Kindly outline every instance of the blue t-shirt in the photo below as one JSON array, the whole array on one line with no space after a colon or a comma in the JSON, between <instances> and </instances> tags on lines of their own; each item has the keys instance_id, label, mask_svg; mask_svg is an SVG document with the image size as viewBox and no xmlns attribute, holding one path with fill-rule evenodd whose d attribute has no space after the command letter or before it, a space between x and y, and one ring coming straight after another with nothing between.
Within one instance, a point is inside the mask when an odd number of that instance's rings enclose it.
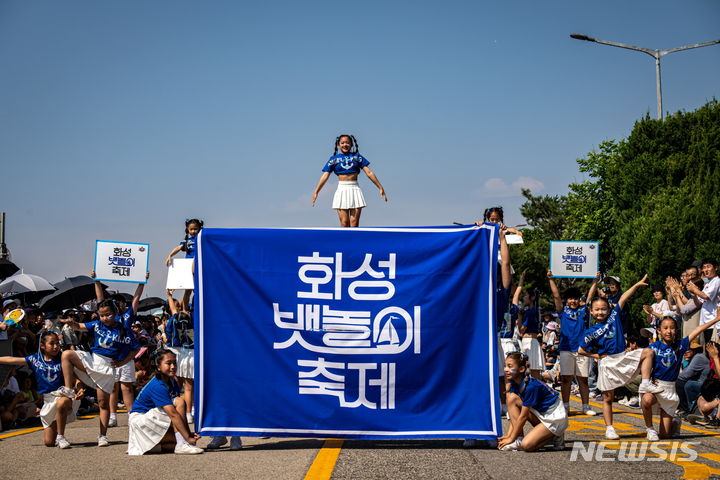
<instances>
[{"instance_id":1,"label":"blue t-shirt","mask_svg":"<svg viewBox=\"0 0 720 480\"><path fill-rule=\"evenodd\" d=\"M44 394L52 392L58 389L64 385L64 379L59 358L48 361L45 361L40 352L34 354L24 358L27 364L34 373L37 381L37 390L39 394Z\"/></svg>"},{"instance_id":2,"label":"blue t-shirt","mask_svg":"<svg viewBox=\"0 0 720 480\"><path fill-rule=\"evenodd\" d=\"M661 340L654 342L648 346L655 352L652 377L658 380L673 382L677 380L680 370L680 366L685 352L690 349L690 344L689 337L684 337L682 340L670 345Z\"/></svg>"},{"instance_id":3,"label":"blue t-shirt","mask_svg":"<svg viewBox=\"0 0 720 480\"><path fill-rule=\"evenodd\" d=\"M518 314L518 307L512 304L503 316L502 323L499 330L500 338L511 339L513 338Z\"/></svg>"},{"instance_id":4,"label":"blue t-shirt","mask_svg":"<svg viewBox=\"0 0 720 480\"><path fill-rule=\"evenodd\" d=\"M496 323L498 331L502 331L504 320L504 316L508 309L508 303L510 292L510 290L502 287L496 288L495 297L495 315Z\"/></svg>"},{"instance_id":5,"label":"blue t-shirt","mask_svg":"<svg viewBox=\"0 0 720 480\"><path fill-rule=\"evenodd\" d=\"M177 323L177 317L174 315L167 320L165 327L165 333L169 346L174 347L178 347L193 348L193 341L187 333L187 329L183 329L182 326Z\"/></svg>"},{"instance_id":6,"label":"blue t-shirt","mask_svg":"<svg viewBox=\"0 0 720 480\"><path fill-rule=\"evenodd\" d=\"M161 408L168 405L173 405L173 399L180 395L180 389L174 379L169 380L173 388L169 388L167 384L154 376L145 386L141 391L133 403L133 407L130 413L146 413L154 408Z\"/></svg>"},{"instance_id":7,"label":"blue t-shirt","mask_svg":"<svg viewBox=\"0 0 720 480\"><path fill-rule=\"evenodd\" d=\"M99 320L94 320L84 324L87 329L93 336L93 344L89 350L94 353L116 360L121 360L125 358L130 351L141 348L134 333L130 330L122 327L117 321L114 327L107 327Z\"/></svg>"},{"instance_id":8,"label":"blue t-shirt","mask_svg":"<svg viewBox=\"0 0 720 480\"><path fill-rule=\"evenodd\" d=\"M560 395L548 385L528 375L519 385L513 381L510 382L510 392L519 395L522 401L523 406L532 408L538 412L543 413L553 406ZM523 384L525 386L523 391Z\"/></svg>"},{"instance_id":9,"label":"blue t-shirt","mask_svg":"<svg viewBox=\"0 0 720 480\"><path fill-rule=\"evenodd\" d=\"M196 246L197 238L195 237L189 236L187 240L184 240L179 244L185 248L186 254L185 258L196 258Z\"/></svg>"},{"instance_id":10,"label":"blue t-shirt","mask_svg":"<svg viewBox=\"0 0 720 480\"><path fill-rule=\"evenodd\" d=\"M331 156L322 170L324 172L333 172L338 175L351 174L359 173L361 169L371 164L368 160L358 153L346 155L341 153Z\"/></svg>"},{"instance_id":11,"label":"blue t-shirt","mask_svg":"<svg viewBox=\"0 0 720 480\"><path fill-rule=\"evenodd\" d=\"M620 353L626 350L626 345L621 318L621 310L617 304L612 310L605 322L594 325L585 330L582 341L579 346L588 351L594 353L601 355L611 355Z\"/></svg>"},{"instance_id":12,"label":"blue t-shirt","mask_svg":"<svg viewBox=\"0 0 720 480\"><path fill-rule=\"evenodd\" d=\"M535 334L540 333L540 323L539 319L538 310L533 307L524 309L524 314L522 326L526 327L524 334Z\"/></svg>"},{"instance_id":13,"label":"blue t-shirt","mask_svg":"<svg viewBox=\"0 0 720 480\"><path fill-rule=\"evenodd\" d=\"M588 312L586 307L582 307L577 309L572 309L566 306L559 312L560 322L560 334L559 351L564 351L577 352L579 346L583 338L583 335L588 326L587 324Z\"/></svg>"},{"instance_id":14,"label":"blue t-shirt","mask_svg":"<svg viewBox=\"0 0 720 480\"><path fill-rule=\"evenodd\" d=\"M116 316L116 321L122 323L125 328L129 330L131 328L132 324L135 319L135 315L131 305L123 314Z\"/></svg>"}]
</instances>

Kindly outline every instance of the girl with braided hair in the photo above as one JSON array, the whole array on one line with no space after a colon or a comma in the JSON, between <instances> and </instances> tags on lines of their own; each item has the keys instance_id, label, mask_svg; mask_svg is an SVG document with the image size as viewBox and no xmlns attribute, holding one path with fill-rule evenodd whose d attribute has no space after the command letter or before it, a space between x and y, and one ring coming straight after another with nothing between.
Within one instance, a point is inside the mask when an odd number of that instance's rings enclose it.
<instances>
[{"instance_id":1,"label":"girl with braided hair","mask_svg":"<svg viewBox=\"0 0 720 480\"><path fill-rule=\"evenodd\" d=\"M372 182L378 187L381 197L387 202L387 198L383 186L369 167L369 161L360 154L357 141L353 135L343 134L336 137L334 152L322 170L323 172L313 193L312 200L313 207L320 191L328 180L332 171L338 176L339 184L333 199L332 208L337 210L341 227L358 227L362 209L367 205L357 181L360 170L364 171Z\"/></svg>"}]
</instances>

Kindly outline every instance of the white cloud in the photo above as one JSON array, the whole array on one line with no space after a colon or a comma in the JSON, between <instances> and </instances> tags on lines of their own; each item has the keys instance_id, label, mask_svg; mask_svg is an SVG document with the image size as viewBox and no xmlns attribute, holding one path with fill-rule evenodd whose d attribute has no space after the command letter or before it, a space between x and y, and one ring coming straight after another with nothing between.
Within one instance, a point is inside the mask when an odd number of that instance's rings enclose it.
<instances>
[{"instance_id":1,"label":"white cloud","mask_svg":"<svg viewBox=\"0 0 720 480\"><path fill-rule=\"evenodd\" d=\"M531 177L519 177L509 184L504 180L500 178L491 178L486 180L482 186L473 190L473 196L480 198L502 198L519 197L522 188L530 189L534 193L541 192L544 188L544 184L540 181Z\"/></svg>"}]
</instances>

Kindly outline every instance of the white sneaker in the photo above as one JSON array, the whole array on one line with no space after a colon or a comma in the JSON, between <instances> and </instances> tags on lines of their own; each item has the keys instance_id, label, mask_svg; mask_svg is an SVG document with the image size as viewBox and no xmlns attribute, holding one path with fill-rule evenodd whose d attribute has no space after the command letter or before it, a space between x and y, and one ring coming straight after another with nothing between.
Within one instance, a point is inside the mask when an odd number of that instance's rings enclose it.
<instances>
[{"instance_id":1,"label":"white sneaker","mask_svg":"<svg viewBox=\"0 0 720 480\"><path fill-rule=\"evenodd\" d=\"M66 449L71 448L71 445L69 441L62 435L57 435L55 445L61 449Z\"/></svg>"},{"instance_id":2,"label":"white sneaker","mask_svg":"<svg viewBox=\"0 0 720 480\"><path fill-rule=\"evenodd\" d=\"M588 406L586 406L583 411L584 414L590 416L594 416L598 414Z\"/></svg>"},{"instance_id":3,"label":"white sneaker","mask_svg":"<svg viewBox=\"0 0 720 480\"><path fill-rule=\"evenodd\" d=\"M465 439L462 446L464 447L462 448L474 448L476 447L478 442L477 439Z\"/></svg>"},{"instance_id":4,"label":"white sneaker","mask_svg":"<svg viewBox=\"0 0 720 480\"><path fill-rule=\"evenodd\" d=\"M99 435L98 438L98 447L105 447L109 446L109 442L106 436L102 435Z\"/></svg>"},{"instance_id":5,"label":"white sneaker","mask_svg":"<svg viewBox=\"0 0 720 480\"><path fill-rule=\"evenodd\" d=\"M660 393L665 390L652 380L647 382L641 382L638 390L639 394L649 393L654 394Z\"/></svg>"},{"instance_id":6,"label":"white sneaker","mask_svg":"<svg viewBox=\"0 0 720 480\"><path fill-rule=\"evenodd\" d=\"M209 449L217 449L228 443L228 442L227 438L223 436L218 436L220 437L213 437L209 444L208 444L206 448Z\"/></svg>"},{"instance_id":7,"label":"white sneaker","mask_svg":"<svg viewBox=\"0 0 720 480\"><path fill-rule=\"evenodd\" d=\"M186 443L181 444L176 446L174 450L174 454L201 454L205 451L203 449Z\"/></svg>"},{"instance_id":8,"label":"white sneaker","mask_svg":"<svg viewBox=\"0 0 720 480\"><path fill-rule=\"evenodd\" d=\"M517 451L521 449L521 445L522 437L518 437L515 441L500 448L500 450L505 451Z\"/></svg>"},{"instance_id":9,"label":"white sneaker","mask_svg":"<svg viewBox=\"0 0 720 480\"><path fill-rule=\"evenodd\" d=\"M242 448L242 442L241 437L237 436L233 436L232 438L231 436L230 446L229 450L234 451L241 450Z\"/></svg>"},{"instance_id":10,"label":"white sneaker","mask_svg":"<svg viewBox=\"0 0 720 480\"><path fill-rule=\"evenodd\" d=\"M554 437L553 444L553 449L559 451L564 450L565 446L565 442L564 431L561 435L557 435Z\"/></svg>"},{"instance_id":11,"label":"white sneaker","mask_svg":"<svg viewBox=\"0 0 720 480\"><path fill-rule=\"evenodd\" d=\"M110 417L108 423L108 427L117 427L117 419L114 417Z\"/></svg>"},{"instance_id":12,"label":"white sneaker","mask_svg":"<svg viewBox=\"0 0 720 480\"><path fill-rule=\"evenodd\" d=\"M628 401L627 406L631 408L639 408L640 406L640 404L639 397L633 397L632 399Z\"/></svg>"},{"instance_id":13,"label":"white sneaker","mask_svg":"<svg viewBox=\"0 0 720 480\"><path fill-rule=\"evenodd\" d=\"M647 428L647 440L653 442L659 441L659 437L657 432L652 428Z\"/></svg>"},{"instance_id":14,"label":"white sneaker","mask_svg":"<svg viewBox=\"0 0 720 480\"><path fill-rule=\"evenodd\" d=\"M627 406L629 401L629 397L623 397L623 399L619 400L618 403L622 405Z\"/></svg>"},{"instance_id":15,"label":"white sneaker","mask_svg":"<svg viewBox=\"0 0 720 480\"><path fill-rule=\"evenodd\" d=\"M188 413L187 412L186 417L187 423L190 424L194 423L194 418L192 414Z\"/></svg>"},{"instance_id":16,"label":"white sneaker","mask_svg":"<svg viewBox=\"0 0 720 480\"><path fill-rule=\"evenodd\" d=\"M620 438L620 437L615 430L613 426L606 426L605 438L609 440L616 440Z\"/></svg>"}]
</instances>

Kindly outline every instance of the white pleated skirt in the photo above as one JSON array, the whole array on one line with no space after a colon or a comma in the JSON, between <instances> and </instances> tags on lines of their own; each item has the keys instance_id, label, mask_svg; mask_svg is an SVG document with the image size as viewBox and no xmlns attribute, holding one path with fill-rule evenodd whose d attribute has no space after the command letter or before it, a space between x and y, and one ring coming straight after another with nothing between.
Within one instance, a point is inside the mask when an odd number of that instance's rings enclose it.
<instances>
[{"instance_id":1,"label":"white pleated skirt","mask_svg":"<svg viewBox=\"0 0 720 480\"><path fill-rule=\"evenodd\" d=\"M640 358L642 354L642 349L637 349L632 351L627 351L616 354L606 356L600 359L598 366L597 388L602 392L613 390L622 386L630 382L640 370Z\"/></svg>"},{"instance_id":2,"label":"white pleated skirt","mask_svg":"<svg viewBox=\"0 0 720 480\"><path fill-rule=\"evenodd\" d=\"M177 369L176 376L187 379L194 379L194 348L176 347L166 347L176 355Z\"/></svg>"},{"instance_id":3,"label":"white pleated skirt","mask_svg":"<svg viewBox=\"0 0 720 480\"><path fill-rule=\"evenodd\" d=\"M86 373L74 367L74 371L79 380L93 388L99 388L108 394L112 393L115 384L118 379L118 370L111 366L112 359L100 355L85 351L77 350L76 352L86 370Z\"/></svg>"},{"instance_id":4,"label":"white pleated skirt","mask_svg":"<svg viewBox=\"0 0 720 480\"><path fill-rule=\"evenodd\" d=\"M57 401L62 397L57 397L49 393L43 394L44 403L40 411L40 416L43 428L49 428L56 419L58 410ZM80 400L72 400L72 405L70 410L67 414L66 423L70 423L76 420L77 411L80 405Z\"/></svg>"},{"instance_id":5,"label":"white pleated skirt","mask_svg":"<svg viewBox=\"0 0 720 480\"><path fill-rule=\"evenodd\" d=\"M332 209L347 209L362 208L366 206L366 202L357 181L339 181L338 186L333 198Z\"/></svg>"},{"instance_id":6,"label":"white pleated skirt","mask_svg":"<svg viewBox=\"0 0 720 480\"><path fill-rule=\"evenodd\" d=\"M159 408L154 408L145 413L134 412L129 414L128 425L129 430L128 449L127 451L128 455L142 455L158 445L167 432L171 424L171 419L163 409Z\"/></svg>"}]
</instances>

